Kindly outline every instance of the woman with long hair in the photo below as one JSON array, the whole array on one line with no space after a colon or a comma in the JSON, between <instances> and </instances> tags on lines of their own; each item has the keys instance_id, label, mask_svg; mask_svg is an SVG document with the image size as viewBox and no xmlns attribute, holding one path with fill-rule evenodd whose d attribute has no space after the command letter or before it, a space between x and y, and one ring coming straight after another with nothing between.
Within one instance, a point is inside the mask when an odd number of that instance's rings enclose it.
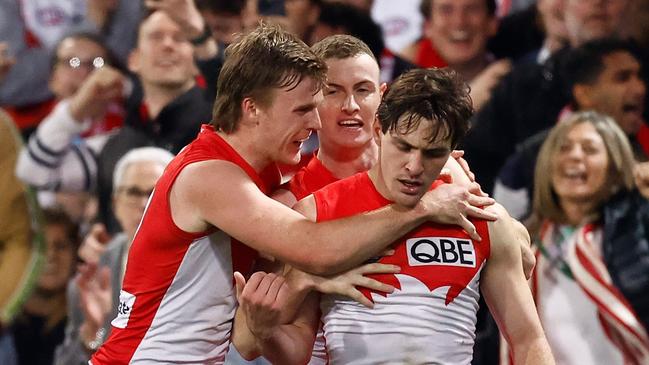
<instances>
[{"instance_id":1,"label":"woman with long hair","mask_svg":"<svg viewBox=\"0 0 649 365\"><path fill-rule=\"evenodd\" d=\"M649 364L649 339L647 332L649 321L649 186L647 180L648 163L636 164L627 137L611 118L594 112L580 112L554 127L541 148L535 173L534 213L538 223L531 233L536 239L538 250L533 286L539 314L549 342L558 364Z\"/></svg>"}]
</instances>

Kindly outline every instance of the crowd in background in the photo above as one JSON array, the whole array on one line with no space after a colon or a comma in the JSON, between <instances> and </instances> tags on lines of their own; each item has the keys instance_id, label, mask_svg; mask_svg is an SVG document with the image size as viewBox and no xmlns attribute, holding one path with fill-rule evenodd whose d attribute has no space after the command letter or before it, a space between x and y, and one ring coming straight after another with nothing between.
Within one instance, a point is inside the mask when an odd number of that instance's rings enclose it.
<instances>
[{"instance_id":1,"label":"crowd in background","mask_svg":"<svg viewBox=\"0 0 649 365\"><path fill-rule=\"evenodd\" d=\"M544 328L558 364L615 364L639 357L622 352L622 359L609 354L608 347L627 348L628 352L649 351L649 162L649 126L646 121L647 75L643 69L649 61L649 0L175 0L0 0L0 152L0 324L0 364L84 364L109 333L130 244L156 181L172 157L196 137L201 125L210 121L218 76L228 44L263 21L279 23L310 45L332 34L348 34L365 41L379 62L381 82L389 82L407 70L420 67L451 67L470 85L474 111L469 133L463 143L464 155L481 186L528 227L537 251L537 266L531 284ZM479 317L474 364L498 364L498 333L487 315ZM583 354L581 344L563 323L579 321L606 326L609 336L592 340L602 344L590 360L575 355ZM303 147L302 166L313 153L318 140L312 140ZM286 180L296 171L296 166L281 166ZM603 291L620 301L593 300ZM624 316L609 308L625 308Z\"/></svg>"}]
</instances>

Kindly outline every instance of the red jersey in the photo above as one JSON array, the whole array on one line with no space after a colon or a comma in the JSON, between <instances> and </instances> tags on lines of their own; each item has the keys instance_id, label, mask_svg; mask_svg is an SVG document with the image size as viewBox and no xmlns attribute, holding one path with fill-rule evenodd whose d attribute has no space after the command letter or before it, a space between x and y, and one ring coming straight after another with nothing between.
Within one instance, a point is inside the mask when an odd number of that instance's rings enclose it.
<instances>
[{"instance_id":1,"label":"red jersey","mask_svg":"<svg viewBox=\"0 0 649 365\"><path fill-rule=\"evenodd\" d=\"M471 362L474 338L476 315L478 309L480 273L490 253L490 246L487 221L472 220L482 238L482 242L474 242L461 227L426 223L394 242L392 246L396 251L394 255L380 258L378 262L398 265L402 268L399 274L370 275L375 279L394 286L397 290L391 294L375 293L363 290L364 294L375 303L375 308L369 309L347 298L326 295L322 297L321 306L328 355L332 363L428 363L467 364ZM367 173L361 173L332 184L314 193L318 221L337 219L380 208L391 203L376 190ZM436 181L433 188L444 182Z\"/></svg>"},{"instance_id":2,"label":"red jersey","mask_svg":"<svg viewBox=\"0 0 649 365\"><path fill-rule=\"evenodd\" d=\"M189 164L207 160L223 160L231 162L241 168L264 193L279 182L279 175L276 168L266 170L261 176L224 140L209 125L204 125L196 139L181 151L169 165L157 183L146 209L130 250L119 303L118 316L112 322L113 327L109 339L92 357L91 363L95 365L108 365L138 363L183 363L222 364L227 350L236 303L233 287L233 271L249 272L256 255L255 251L233 240L225 233L215 228L204 232L192 233L183 231L173 222L168 197L173 184L179 173Z\"/></svg>"}]
</instances>

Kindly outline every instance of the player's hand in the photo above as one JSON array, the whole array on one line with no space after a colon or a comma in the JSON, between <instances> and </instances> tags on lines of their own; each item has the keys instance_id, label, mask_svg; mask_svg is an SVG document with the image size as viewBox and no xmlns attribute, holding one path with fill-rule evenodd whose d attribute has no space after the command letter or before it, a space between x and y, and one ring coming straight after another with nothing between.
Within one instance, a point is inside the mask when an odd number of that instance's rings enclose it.
<instances>
[{"instance_id":1,"label":"player's hand","mask_svg":"<svg viewBox=\"0 0 649 365\"><path fill-rule=\"evenodd\" d=\"M481 239L475 227L467 218L470 217L489 220L493 221L497 219L497 215L480 208L495 204L493 198L482 196L479 184L473 182L469 188L454 184L444 184L426 193L422 198L421 202L431 221L443 224L459 225L474 239L480 241Z\"/></svg>"},{"instance_id":2,"label":"player's hand","mask_svg":"<svg viewBox=\"0 0 649 365\"><path fill-rule=\"evenodd\" d=\"M104 225L100 223L95 223L92 227L89 233L87 234L78 250L78 255L85 263L97 265L100 258L107 248L106 245L109 241L110 237Z\"/></svg>"},{"instance_id":3,"label":"player's hand","mask_svg":"<svg viewBox=\"0 0 649 365\"><path fill-rule=\"evenodd\" d=\"M124 89L125 78L120 72L113 68L107 65L92 71L88 78L84 81L78 91L74 94L70 100L70 113L75 120L82 122L89 118L96 118L101 116L110 102L121 97Z\"/></svg>"},{"instance_id":4,"label":"player's hand","mask_svg":"<svg viewBox=\"0 0 649 365\"><path fill-rule=\"evenodd\" d=\"M119 4L119 0L88 0L86 4L87 14L88 19L90 19L94 22L98 29L102 29L110 18L111 15L115 10Z\"/></svg>"},{"instance_id":5,"label":"player's hand","mask_svg":"<svg viewBox=\"0 0 649 365\"><path fill-rule=\"evenodd\" d=\"M372 290L388 293L392 293L396 289L392 286L371 278L364 276L370 274L394 274L400 272L400 267L395 265L376 263L370 263L330 277L325 277L313 276L315 284L315 289L326 294L339 294L350 298L369 308L373 308L373 303L360 292L357 287L363 287Z\"/></svg>"},{"instance_id":6,"label":"player's hand","mask_svg":"<svg viewBox=\"0 0 649 365\"><path fill-rule=\"evenodd\" d=\"M281 317L282 309L287 305L288 293L289 287L283 277L273 273L257 272L253 274L247 282L241 273L235 271L234 276L236 287L236 296L239 303L239 308L245 313L247 326L252 334L259 340L265 340L271 337L276 328L281 324Z\"/></svg>"},{"instance_id":7,"label":"player's hand","mask_svg":"<svg viewBox=\"0 0 649 365\"><path fill-rule=\"evenodd\" d=\"M467 161L463 158L464 154L464 150L453 150L450 154L450 156L456 160L471 182L475 182L475 174L471 171Z\"/></svg>"}]
</instances>

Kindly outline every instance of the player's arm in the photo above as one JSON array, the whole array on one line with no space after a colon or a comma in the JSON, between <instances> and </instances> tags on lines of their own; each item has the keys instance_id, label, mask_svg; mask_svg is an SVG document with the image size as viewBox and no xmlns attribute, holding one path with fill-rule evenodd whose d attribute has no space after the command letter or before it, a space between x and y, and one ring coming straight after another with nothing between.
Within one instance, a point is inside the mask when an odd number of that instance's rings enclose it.
<instances>
[{"instance_id":1,"label":"player's arm","mask_svg":"<svg viewBox=\"0 0 649 365\"><path fill-rule=\"evenodd\" d=\"M283 277L273 274L256 272L247 283L239 273L235 273L235 277L239 307L237 314L235 331L233 338L234 344L244 358L253 359L262 354L271 364L305 364L310 359L317 329L319 295L313 291L303 302L296 318L290 324L282 324L282 310L288 303L290 289ZM236 331L245 332L245 337Z\"/></svg>"},{"instance_id":2,"label":"player's arm","mask_svg":"<svg viewBox=\"0 0 649 365\"><path fill-rule=\"evenodd\" d=\"M466 219L466 215L494 219L494 215L476 207L493 203L492 199L471 194L468 189L449 184L427 193L414 209L405 209L390 205L374 211L347 218L316 224L300 214L264 195L240 168L227 161L211 160L190 164L180 173L170 193L171 209L174 222L182 229L189 232L204 231L210 223L251 247L307 272L326 275L349 269L374 255L394 240L428 219L444 223L461 225L474 237L478 237L474 226Z\"/></svg>"},{"instance_id":3,"label":"player's arm","mask_svg":"<svg viewBox=\"0 0 649 365\"><path fill-rule=\"evenodd\" d=\"M491 246L491 254L483 273L480 286L486 302L502 333L513 351L514 364L532 364L547 365L554 364L553 358L538 317L531 293L521 269L522 261L519 245L512 241L524 239L529 240L529 236L520 232L520 228L502 206L495 205L487 209L497 212L500 218L496 221L489 223Z\"/></svg>"}]
</instances>

